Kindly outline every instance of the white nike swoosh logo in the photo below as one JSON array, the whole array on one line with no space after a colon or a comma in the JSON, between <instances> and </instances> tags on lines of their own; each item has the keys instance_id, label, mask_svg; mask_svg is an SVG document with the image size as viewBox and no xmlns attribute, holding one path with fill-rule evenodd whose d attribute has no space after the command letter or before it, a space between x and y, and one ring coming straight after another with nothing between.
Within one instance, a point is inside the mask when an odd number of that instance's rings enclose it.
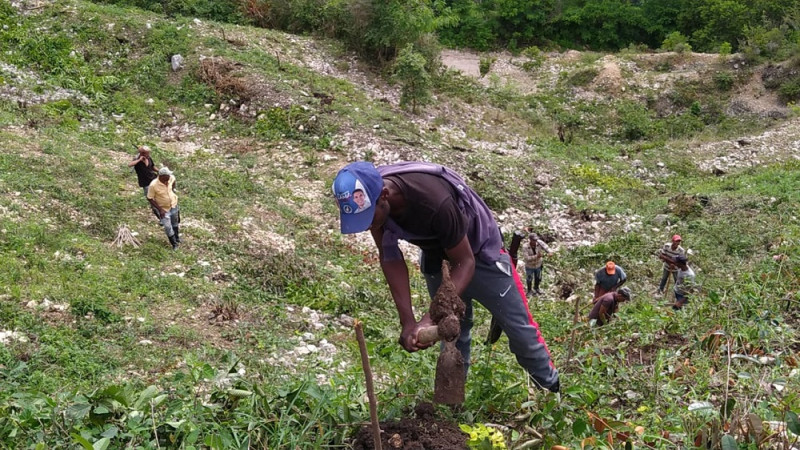
<instances>
[{"instance_id":1,"label":"white nike swoosh logo","mask_svg":"<svg viewBox=\"0 0 800 450\"><path fill-rule=\"evenodd\" d=\"M509 285L505 291L500 294L500 297L505 297L505 296L509 291L511 287L511 285Z\"/></svg>"}]
</instances>

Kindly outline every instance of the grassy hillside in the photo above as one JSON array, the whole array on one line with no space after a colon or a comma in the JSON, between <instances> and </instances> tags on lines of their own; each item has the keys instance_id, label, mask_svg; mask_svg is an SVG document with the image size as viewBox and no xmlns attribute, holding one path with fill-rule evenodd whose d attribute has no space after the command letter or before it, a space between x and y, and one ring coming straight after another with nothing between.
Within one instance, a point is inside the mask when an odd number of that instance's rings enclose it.
<instances>
[{"instance_id":1,"label":"grassy hillside","mask_svg":"<svg viewBox=\"0 0 800 450\"><path fill-rule=\"evenodd\" d=\"M186 18L172 19L139 10L68 0L37 5L0 3L0 321L0 441L8 448L347 448L351 434L369 418L359 357L351 329L354 317L364 322L383 421L406 416L418 403L431 400L437 352L405 353L397 343L399 325L368 235L341 236L329 185L338 168L357 158L383 163L422 158L454 166L486 198L506 232L529 225L554 238L557 253L546 261L543 296L530 301L562 377L562 395L546 394L532 387L502 340L491 349L482 345L489 319L479 307L465 407L438 413L457 424L502 424L508 447L566 445L618 446L625 440L638 447L692 446L699 431L718 442L723 433L765 449L785 444L776 422L798 434L798 313L800 238L800 122L757 77L764 69L709 55L559 54L498 55L488 75L480 80L445 70L436 77L436 101L417 116L398 108L399 89L332 42ZM175 170L183 220L183 245L174 253L148 208L128 164L138 144L151 144L155 163ZM573 327L575 293L583 317L588 312L592 273L609 258L626 268L635 297L609 326L592 328L583 320ZM674 233L681 233L702 287L688 308L675 314L655 291L661 268L653 253ZM112 246L120 225L134 231L142 246ZM412 284L419 313L427 306L423 280L415 274ZM173 72L169 59L182 54L184 67Z\"/></svg>"}]
</instances>

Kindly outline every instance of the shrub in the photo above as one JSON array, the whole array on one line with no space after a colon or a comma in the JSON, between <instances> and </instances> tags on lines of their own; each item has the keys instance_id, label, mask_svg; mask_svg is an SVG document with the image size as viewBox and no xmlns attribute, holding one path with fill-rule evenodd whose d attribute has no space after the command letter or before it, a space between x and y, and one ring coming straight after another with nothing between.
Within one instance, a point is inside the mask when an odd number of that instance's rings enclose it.
<instances>
[{"instance_id":1,"label":"shrub","mask_svg":"<svg viewBox=\"0 0 800 450\"><path fill-rule=\"evenodd\" d=\"M534 45L535 46L530 46L528 47L522 51L522 55L530 59L538 59L542 57L542 53L539 47Z\"/></svg>"},{"instance_id":2,"label":"shrub","mask_svg":"<svg viewBox=\"0 0 800 450\"><path fill-rule=\"evenodd\" d=\"M744 31L744 43L740 45L740 49L745 58L749 62L758 62L764 58L778 60L786 58L794 49L796 45L791 41L790 36L784 28L776 27L768 29L762 26L745 26Z\"/></svg>"},{"instance_id":3,"label":"shrub","mask_svg":"<svg viewBox=\"0 0 800 450\"><path fill-rule=\"evenodd\" d=\"M425 58L419 53L415 51L412 44L408 44L400 53L394 64L395 77L402 85L401 97L400 102L401 106L411 105L412 113L416 113L418 106L426 104L431 100L431 80L429 75L425 68L426 64Z\"/></svg>"},{"instance_id":4,"label":"shrub","mask_svg":"<svg viewBox=\"0 0 800 450\"><path fill-rule=\"evenodd\" d=\"M778 90L781 99L788 102L800 100L800 75L794 78L787 81L780 86Z\"/></svg>"},{"instance_id":5,"label":"shrub","mask_svg":"<svg viewBox=\"0 0 800 450\"><path fill-rule=\"evenodd\" d=\"M479 63L479 70L482 78L490 71L491 67L495 60L495 58L491 57L481 57Z\"/></svg>"},{"instance_id":6,"label":"shrub","mask_svg":"<svg viewBox=\"0 0 800 450\"><path fill-rule=\"evenodd\" d=\"M78 317L81 317L89 315L102 322L106 323L113 322L118 320L118 316L109 310L104 300L100 299L77 298L70 300L70 307L72 314Z\"/></svg>"},{"instance_id":7,"label":"shrub","mask_svg":"<svg viewBox=\"0 0 800 450\"><path fill-rule=\"evenodd\" d=\"M575 86L585 86L591 83L597 76L600 72L595 68L582 68L571 74L568 79L568 84Z\"/></svg>"},{"instance_id":8,"label":"shrub","mask_svg":"<svg viewBox=\"0 0 800 450\"><path fill-rule=\"evenodd\" d=\"M239 5L236 0L102 0L99 2L104 3L127 6L133 6L161 14L172 16L196 17L224 22L235 23L243 23L244 19L240 11Z\"/></svg>"},{"instance_id":9,"label":"shrub","mask_svg":"<svg viewBox=\"0 0 800 450\"><path fill-rule=\"evenodd\" d=\"M718 90L722 91L726 91L730 90L733 86L734 82L734 77L732 73L728 71L719 71L714 73L712 77L714 84Z\"/></svg>"},{"instance_id":10,"label":"shrub","mask_svg":"<svg viewBox=\"0 0 800 450\"><path fill-rule=\"evenodd\" d=\"M617 112L619 117L620 125L620 129L619 133L625 140L634 141L647 137L654 130L654 124L648 112L644 106L634 103L626 102L619 107Z\"/></svg>"},{"instance_id":11,"label":"shrub","mask_svg":"<svg viewBox=\"0 0 800 450\"><path fill-rule=\"evenodd\" d=\"M636 54L643 53L647 53L649 49L648 44L640 43L630 43L626 48L621 51L623 53Z\"/></svg>"},{"instance_id":12,"label":"shrub","mask_svg":"<svg viewBox=\"0 0 800 450\"><path fill-rule=\"evenodd\" d=\"M545 58L540 49L536 46L531 46L522 51L522 55L529 59L522 63L522 69L528 72L532 72L543 64Z\"/></svg>"},{"instance_id":13,"label":"shrub","mask_svg":"<svg viewBox=\"0 0 800 450\"><path fill-rule=\"evenodd\" d=\"M678 31L674 31L667 36L662 43L661 50L666 51L670 51L678 53L686 53L691 52L692 48L690 44L688 43L688 39Z\"/></svg>"},{"instance_id":14,"label":"shrub","mask_svg":"<svg viewBox=\"0 0 800 450\"><path fill-rule=\"evenodd\" d=\"M719 47L718 52L721 57L726 57L730 55L732 51L732 47L730 43L728 42L723 42Z\"/></svg>"},{"instance_id":15,"label":"shrub","mask_svg":"<svg viewBox=\"0 0 800 450\"><path fill-rule=\"evenodd\" d=\"M297 105L293 105L288 108L274 107L259 115L258 119L255 123L253 128L257 136L271 140L278 139L282 137L297 138L302 137L304 133L312 132L319 126L315 116Z\"/></svg>"},{"instance_id":16,"label":"shrub","mask_svg":"<svg viewBox=\"0 0 800 450\"><path fill-rule=\"evenodd\" d=\"M261 26L272 27L296 33L306 32L321 29L325 20L326 6L324 0L279 0L267 2L258 0L243 0L243 7L249 17Z\"/></svg>"},{"instance_id":17,"label":"shrub","mask_svg":"<svg viewBox=\"0 0 800 450\"><path fill-rule=\"evenodd\" d=\"M434 7L438 6L437 15L438 28L437 33L442 42L451 47L465 47L483 51L488 50L494 43L496 38L491 21L481 9L482 5L471 0L454 0L445 7L443 2L434 2Z\"/></svg>"},{"instance_id":18,"label":"shrub","mask_svg":"<svg viewBox=\"0 0 800 450\"><path fill-rule=\"evenodd\" d=\"M702 108L700 102L698 101L694 101L690 106L689 110L692 115L696 116L700 116L702 112Z\"/></svg>"},{"instance_id":19,"label":"shrub","mask_svg":"<svg viewBox=\"0 0 800 450\"><path fill-rule=\"evenodd\" d=\"M434 14L428 3L421 0L407 1L394 0L382 1L373 0L362 2L353 2L350 13L353 17L352 24L347 25L345 41L350 46L365 56L381 62L389 61L400 55L399 51L404 48L410 43L417 43L424 34L434 32Z\"/></svg>"}]
</instances>

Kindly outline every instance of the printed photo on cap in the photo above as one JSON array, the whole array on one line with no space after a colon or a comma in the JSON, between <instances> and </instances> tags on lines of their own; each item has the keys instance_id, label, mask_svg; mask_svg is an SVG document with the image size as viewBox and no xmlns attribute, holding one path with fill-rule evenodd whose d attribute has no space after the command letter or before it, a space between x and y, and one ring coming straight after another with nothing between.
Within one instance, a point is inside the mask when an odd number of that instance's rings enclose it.
<instances>
[{"instance_id":1,"label":"printed photo on cap","mask_svg":"<svg viewBox=\"0 0 800 450\"><path fill-rule=\"evenodd\" d=\"M361 184L357 179L355 189L353 193L353 200L358 206L354 213L359 213L370 207L371 205L370 199L361 185Z\"/></svg>"},{"instance_id":2,"label":"printed photo on cap","mask_svg":"<svg viewBox=\"0 0 800 450\"><path fill-rule=\"evenodd\" d=\"M352 192L342 192L337 195L337 197L340 203L342 213L347 214L355 214L360 213L366 210L371 206L371 201L359 179L355 179Z\"/></svg>"}]
</instances>

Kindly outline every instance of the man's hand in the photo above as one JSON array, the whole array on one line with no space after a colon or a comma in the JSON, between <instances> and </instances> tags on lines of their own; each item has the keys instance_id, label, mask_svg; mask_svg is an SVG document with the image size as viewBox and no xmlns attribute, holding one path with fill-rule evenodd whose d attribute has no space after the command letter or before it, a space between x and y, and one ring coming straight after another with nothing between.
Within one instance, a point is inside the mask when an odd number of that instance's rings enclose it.
<instances>
[{"instance_id":1,"label":"man's hand","mask_svg":"<svg viewBox=\"0 0 800 450\"><path fill-rule=\"evenodd\" d=\"M414 352L418 350L417 343L416 335L418 330L417 324L415 323L408 326L403 327L399 341L400 345L408 352Z\"/></svg>"},{"instance_id":2,"label":"man's hand","mask_svg":"<svg viewBox=\"0 0 800 450\"><path fill-rule=\"evenodd\" d=\"M420 330L426 328L433 326L434 324L427 313L419 322L409 324L408 326L404 326L400 338L400 344L407 352L415 352L430 347L434 342L423 344L418 341L417 336Z\"/></svg>"}]
</instances>

